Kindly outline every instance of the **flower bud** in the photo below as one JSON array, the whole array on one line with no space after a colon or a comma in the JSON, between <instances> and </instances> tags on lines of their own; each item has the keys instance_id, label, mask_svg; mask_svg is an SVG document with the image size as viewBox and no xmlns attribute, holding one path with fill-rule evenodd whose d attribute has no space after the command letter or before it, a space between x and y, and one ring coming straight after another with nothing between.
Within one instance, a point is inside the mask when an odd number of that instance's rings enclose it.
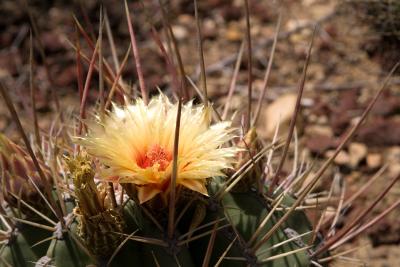
<instances>
[{"instance_id":1,"label":"flower bud","mask_svg":"<svg viewBox=\"0 0 400 267\"><path fill-rule=\"evenodd\" d=\"M73 159L68 159L67 163L72 176L75 189L76 198L78 202L74 212L77 216L79 224L78 229L78 233L92 253L97 256L104 257L111 255L121 242L122 236L117 233L123 233L124 223L120 210L116 210L107 208L94 181L95 172L87 155L80 155Z\"/></svg>"},{"instance_id":2,"label":"flower bud","mask_svg":"<svg viewBox=\"0 0 400 267\"><path fill-rule=\"evenodd\" d=\"M26 206L22 204L20 200L22 200L37 210L45 214L49 214L50 212L46 203L38 191L32 183L33 182L40 191L44 192L46 184L44 184L38 172L33 163L32 159L24 149L10 140L5 136L0 134L0 159L1 181L1 187L4 199L12 207L18 209L25 215L31 218L33 217L37 217L38 215ZM38 157L39 164L49 184L53 183L50 170Z\"/></svg>"}]
</instances>

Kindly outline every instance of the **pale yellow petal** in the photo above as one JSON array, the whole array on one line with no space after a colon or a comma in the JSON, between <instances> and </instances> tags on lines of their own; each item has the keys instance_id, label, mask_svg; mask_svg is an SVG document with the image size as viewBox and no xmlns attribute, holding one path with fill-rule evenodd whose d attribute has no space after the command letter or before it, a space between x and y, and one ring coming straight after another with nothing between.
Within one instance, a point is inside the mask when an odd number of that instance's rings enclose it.
<instances>
[{"instance_id":1,"label":"pale yellow petal","mask_svg":"<svg viewBox=\"0 0 400 267\"><path fill-rule=\"evenodd\" d=\"M157 194L161 193L161 190L160 190L155 187L151 185L147 186L139 186L137 187L138 193L138 197L140 204L141 204L150 200L156 196Z\"/></svg>"},{"instance_id":2,"label":"pale yellow petal","mask_svg":"<svg viewBox=\"0 0 400 267\"><path fill-rule=\"evenodd\" d=\"M178 182L178 184L180 184L191 190L198 192L206 196L208 196L208 192L206 187L205 186L205 181L198 180L184 179L180 179Z\"/></svg>"},{"instance_id":3,"label":"pale yellow petal","mask_svg":"<svg viewBox=\"0 0 400 267\"><path fill-rule=\"evenodd\" d=\"M139 186L142 202L161 192L159 188L165 191L172 172L172 155L174 143L176 116L178 107L177 103L171 103L165 95L154 96L147 105L139 98L134 103L119 107L114 105L113 110L108 112L103 120L96 116L96 121L89 123L88 135L77 138L78 142L87 149L88 153L94 157L98 158L104 167L100 174L100 179L122 183L132 183ZM211 125L211 106L195 105L192 100L182 106L178 153L178 183L192 190L206 194L205 179L223 175L223 170L231 168L237 152L237 148L225 145L233 138L231 122L219 122ZM152 148L158 147L157 151Z\"/></svg>"}]
</instances>

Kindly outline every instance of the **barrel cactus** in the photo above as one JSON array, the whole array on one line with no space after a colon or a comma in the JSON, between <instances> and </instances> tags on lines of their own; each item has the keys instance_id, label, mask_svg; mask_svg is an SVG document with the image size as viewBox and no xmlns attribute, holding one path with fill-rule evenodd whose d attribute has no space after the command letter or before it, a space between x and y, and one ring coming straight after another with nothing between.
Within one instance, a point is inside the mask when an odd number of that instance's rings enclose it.
<instances>
[{"instance_id":1,"label":"barrel cactus","mask_svg":"<svg viewBox=\"0 0 400 267\"><path fill-rule=\"evenodd\" d=\"M59 222L50 226L34 229L34 225L49 224L42 219L26 221L22 218L10 231L2 256L4 262L13 266L27 266L32 262L61 266L85 266L91 264L99 265L124 266L132 262L147 266L206 266L211 265L242 266L246 264L257 266L309 265L311 226L303 211L294 211L281 227L270 233L271 228L285 213L276 207L289 207L294 201L287 192L281 192L272 200L266 197L267 188L263 183L260 187L261 176L247 179L249 175L256 175L251 158L232 169L245 150L235 145L234 130L227 121L211 124L211 106L195 105L191 102L182 106L170 102L165 95L153 98L147 106L141 99L124 107L115 107L103 119L97 118L89 125L88 134L76 137L75 142L81 146L82 152L63 158L67 180L73 192L71 200L64 197L55 202L63 201L67 208L63 223ZM175 125L179 109L181 125L179 129ZM175 146L176 129L179 131L179 143ZM258 162L263 158L262 154L252 159ZM10 210L17 208L10 202ZM43 249L43 245L48 245L47 251ZM21 201L28 197L21 195ZM47 220L54 220L54 215Z\"/></svg>"}]
</instances>

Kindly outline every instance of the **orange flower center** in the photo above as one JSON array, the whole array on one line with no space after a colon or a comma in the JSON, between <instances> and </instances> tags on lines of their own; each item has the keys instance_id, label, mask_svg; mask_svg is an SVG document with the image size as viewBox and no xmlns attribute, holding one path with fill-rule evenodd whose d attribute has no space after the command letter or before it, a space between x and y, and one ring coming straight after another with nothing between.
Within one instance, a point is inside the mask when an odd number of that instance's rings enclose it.
<instances>
[{"instance_id":1,"label":"orange flower center","mask_svg":"<svg viewBox=\"0 0 400 267\"><path fill-rule=\"evenodd\" d=\"M160 171L164 171L168 166L172 159L172 154L165 150L165 149L158 145L151 145L153 146L149 147L146 153L138 156L137 161L138 166L144 169L150 167L155 166L153 165L158 164L159 166L158 170Z\"/></svg>"}]
</instances>

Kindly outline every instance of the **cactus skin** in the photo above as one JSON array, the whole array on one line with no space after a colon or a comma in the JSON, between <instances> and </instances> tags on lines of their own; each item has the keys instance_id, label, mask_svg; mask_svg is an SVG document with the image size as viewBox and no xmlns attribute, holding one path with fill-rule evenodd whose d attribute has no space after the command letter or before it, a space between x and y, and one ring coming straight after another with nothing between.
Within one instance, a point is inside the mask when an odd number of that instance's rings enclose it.
<instances>
[{"instance_id":1,"label":"cactus skin","mask_svg":"<svg viewBox=\"0 0 400 267\"><path fill-rule=\"evenodd\" d=\"M82 266L86 266L95 263L95 260L90 258L79 246L76 242L72 235L76 238L78 238L77 231L77 225L75 221L70 225L69 232L63 234L58 238L54 239L50 245L46 255L47 257L51 258L55 266L59 267Z\"/></svg>"},{"instance_id":2,"label":"cactus skin","mask_svg":"<svg viewBox=\"0 0 400 267\"><path fill-rule=\"evenodd\" d=\"M13 235L8 241L4 248L1 252L0 257L0 266L26 267L32 266L31 262L35 262L40 258L34 252L31 248L31 246L26 239L22 234L16 231ZM31 235L34 236L34 234Z\"/></svg>"},{"instance_id":3,"label":"cactus skin","mask_svg":"<svg viewBox=\"0 0 400 267\"><path fill-rule=\"evenodd\" d=\"M250 191L248 192L235 192L227 193L223 198L217 210L213 210L215 206L208 210L206 219L203 224L213 221L218 218L226 218L231 226L217 233L213 252L211 257L210 266L215 265L219 258L232 241L235 230L239 232L244 241L248 241L270 209L266 206L265 201L254 192ZM237 240L226 255L226 257L248 257L249 262L263 259L271 256L301 248L291 242L285 245L276 250L270 250L266 253L261 254L256 254L256 258L252 259L246 253L247 248L240 245L240 242ZM289 256L262 264L254 265L259 266L287 267L292 266L309 266L310 262L308 255L304 252L299 252ZM311 226L305 215L302 211L295 211L289 218L285 227L292 229L301 234L311 230ZM209 236L191 244L192 254L196 262L201 263L208 244ZM289 239L282 228L277 231L258 251L266 250L273 245ZM282 215L282 212L275 211L273 219L269 221L260 233L258 240L267 232ZM223 260L220 266L246 266L247 262L237 261ZM210 188L214 191L221 186L217 181L211 183ZM288 205L294 201L289 197L286 197L282 203ZM220 222L221 227L227 222ZM304 243L309 241L306 237Z\"/></svg>"}]
</instances>

